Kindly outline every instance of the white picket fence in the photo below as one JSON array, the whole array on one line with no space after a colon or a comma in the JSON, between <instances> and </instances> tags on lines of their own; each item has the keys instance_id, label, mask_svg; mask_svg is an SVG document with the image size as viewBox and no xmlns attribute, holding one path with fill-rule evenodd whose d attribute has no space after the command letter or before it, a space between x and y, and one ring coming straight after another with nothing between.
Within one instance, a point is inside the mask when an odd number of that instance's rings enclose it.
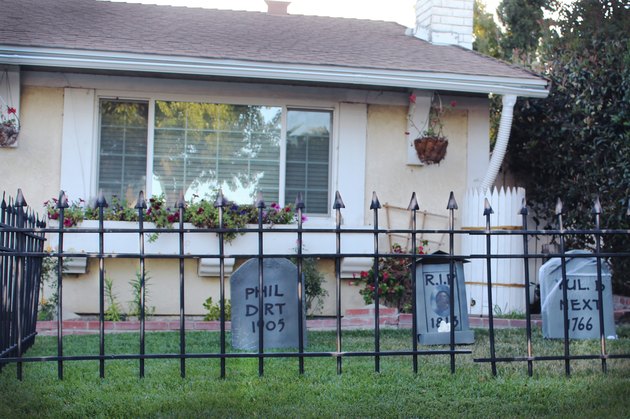
<instances>
[{"instance_id":1,"label":"white picket fence","mask_svg":"<svg viewBox=\"0 0 630 419\"><path fill-rule=\"evenodd\" d=\"M484 200L488 199L494 212L491 216L491 229L522 229L522 218L519 214L525 197L525 189L521 188L494 189L490 190L471 189L467 191L461 213L463 230L485 230L486 220L484 214ZM511 259L501 259L495 258L491 260L492 286L492 309L494 314L525 313L526 306L523 259L519 257ZM464 265L464 271L469 313L477 315L487 315L489 309L487 287L487 259L473 259ZM500 235L491 237L491 254L523 254L523 241L520 235ZM462 235L462 254L486 254L486 237L482 235ZM530 290L533 297L533 286Z\"/></svg>"}]
</instances>

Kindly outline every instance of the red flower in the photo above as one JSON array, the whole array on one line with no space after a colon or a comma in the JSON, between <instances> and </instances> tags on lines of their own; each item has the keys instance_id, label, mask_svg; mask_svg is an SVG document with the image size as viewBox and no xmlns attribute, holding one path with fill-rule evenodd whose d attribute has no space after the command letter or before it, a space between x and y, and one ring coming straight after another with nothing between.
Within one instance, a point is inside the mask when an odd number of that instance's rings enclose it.
<instances>
[{"instance_id":1,"label":"red flower","mask_svg":"<svg viewBox=\"0 0 630 419\"><path fill-rule=\"evenodd\" d=\"M454 99L452 102L451 100L450 106L452 107L456 107L457 103Z\"/></svg>"},{"instance_id":2,"label":"red flower","mask_svg":"<svg viewBox=\"0 0 630 419\"><path fill-rule=\"evenodd\" d=\"M383 278L384 280L388 280L389 276L390 275L386 272L383 273Z\"/></svg>"},{"instance_id":3,"label":"red flower","mask_svg":"<svg viewBox=\"0 0 630 419\"><path fill-rule=\"evenodd\" d=\"M202 214L204 211L205 210L201 207L199 207L197 211L197 214Z\"/></svg>"},{"instance_id":4,"label":"red flower","mask_svg":"<svg viewBox=\"0 0 630 419\"><path fill-rule=\"evenodd\" d=\"M70 219L64 219L64 223L63 223L65 227L72 227L73 225L73 221Z\"/></svg>"},{"instance_id":5,"label":"red flower","mask_svg":"<svg viewBox=\"0 0 630 419\"><path fill-rule=\"evenodd\" d=\"M286 206L284 209L284 211L288 213L288 212L292 211L291 210L290 206Z\"/></svg>"},{"instance_id":6,"label":"red flower","mask_svg":"<svg viewBox=\"0 0 630 419\"><path fill-rule=\"evenodd\" d=\"M409 99L410 103L414 103L415 105L416 101L416 95L412 93L411 95L410 93Z\"/></svg>"},{"instance_id":7,"label":"red flower","mask_svg":"<svg viewBox=\"0 0 630 419\"><path fill-rule=\"evenodd\" d=\"M8 107L7 113L10 114L16 114L16 108L12 107Z\"/></svg>"},{"instance_id":8,"label":"red flower","mask_svg":"<svg viewBox=\"0 0 630 419\"><path fill-rule=\"evenodd\" d=\"M368 277L368 273L365 271L361 271L360 275L362 279L363 278L367 278Z\"/></svg>"}]
</instances>

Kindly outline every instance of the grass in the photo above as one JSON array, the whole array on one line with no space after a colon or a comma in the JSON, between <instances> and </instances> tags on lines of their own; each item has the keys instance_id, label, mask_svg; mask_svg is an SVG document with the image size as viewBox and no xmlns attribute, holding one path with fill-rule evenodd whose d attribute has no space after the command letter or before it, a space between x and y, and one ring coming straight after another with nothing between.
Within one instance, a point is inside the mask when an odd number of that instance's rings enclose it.
<instances>
[{"instance_id":1,"label":"grass","mask_svg":"<svg viewBox=\"0 0 630 419\"><path fill-rule=\"evenodd\" d=\"M257 359L228 359L226 379L219 379L219 361L215 359L187 359L187 378L179 378L179 360L146 360L146 378L138 378L138 360L106 361L106 379L99 379L98 361L68 361L64 363L65 379L57 380L57 364L53 362L24 364L24 381L15 378L15 365L6 366L0 374L0 417L183 417L485 417L628 417L627 399L630 395L630 359L608 360L609 373L602 374L600 360L573 361L571 378L565 377L563 361L535 362L533 378L527 376L525 363L498 364L498 377L492 377L489 363L475 363L474 358L489 356L487 330L476 330L476 343L467 348L472 350L472 355L457 355L457 373L450 374L449 357L440 355L419 357L419 373L413 374L410 356L381 357L381 373L375 373L373 357L351 357L343 359L343 375L337 375L335 358L309 358L305 360L305 375L299 375L297 359L266 359L264 376L259 378ZM516 329L497 331L497 356L524 355L524 331ZM218 334L214 332L189 332L187 336L187 353L218 352ZM147 333L147 353L177 353L179 338L177 333ZM64 340L64 354L98 354L98 336L66 336ZM106 353L138 353L138 334L117 334L106 336ZM344 332L344 350L373 350L373 333L368 331ZM409 330L383 330L381 350L409 349ZM335 346L335 332L309 332L309 351L332 351ZM562 354L562 342L543 340L537 329L533 347L536 355ZM630 327L619 328L620 339L608 342L609 354L630 353ZM56 353L56 337L38 337L36 345L28 351L28 356L51 355ZM571 354L596 354L600 350L598 341L572 341Z\"/></svg>"}]
</instances>

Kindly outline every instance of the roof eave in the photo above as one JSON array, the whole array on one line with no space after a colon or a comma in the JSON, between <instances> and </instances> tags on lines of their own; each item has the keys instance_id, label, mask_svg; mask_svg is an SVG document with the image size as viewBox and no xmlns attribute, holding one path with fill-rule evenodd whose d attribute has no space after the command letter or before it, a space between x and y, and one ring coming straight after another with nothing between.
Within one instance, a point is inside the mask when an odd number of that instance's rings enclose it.
<instances>
[{"instance_id":1,"label":"roof eave","mask_svg":"<svg viewBox=\"0 0 630 419\"><path fill-rule=\"evenodd\" d=\"M545 97L549 94L546 79L531 77L516 78L460 74L345 67L243 61L126 53L8 46L0 45L0 63L15 65L112 70L154 73L163 73L299 81L336 84L353 84L366 86L382 86L473 93L493 93L503 95L507 94L525 97Z\"/></svg>"}]
</instances>

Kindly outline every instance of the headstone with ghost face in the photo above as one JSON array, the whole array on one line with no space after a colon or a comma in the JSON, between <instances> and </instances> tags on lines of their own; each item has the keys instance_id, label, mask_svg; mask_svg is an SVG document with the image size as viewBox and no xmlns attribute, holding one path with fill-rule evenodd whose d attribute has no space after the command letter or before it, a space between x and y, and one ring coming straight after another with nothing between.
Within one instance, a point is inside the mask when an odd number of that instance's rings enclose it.
<instances>
[{"instance_id":1,"label":"headstone with ghost face","mask_svg":"<svg viewBox=\"0 0 630 419\"><path fill-rule=\"evenodd\" d=\"M454 288L454 316L452 322L450 316L450 296L451 290L449 285L450 269L450 262L426 258L419 260L416 264L416 294L418 343L427 345L450 344L450 328L455 327L455 344L469 344L474 343L474 332L469 327L462 260L455 260L453 268L454 276L453 280Z\"/></svg>"}]
</instances>

